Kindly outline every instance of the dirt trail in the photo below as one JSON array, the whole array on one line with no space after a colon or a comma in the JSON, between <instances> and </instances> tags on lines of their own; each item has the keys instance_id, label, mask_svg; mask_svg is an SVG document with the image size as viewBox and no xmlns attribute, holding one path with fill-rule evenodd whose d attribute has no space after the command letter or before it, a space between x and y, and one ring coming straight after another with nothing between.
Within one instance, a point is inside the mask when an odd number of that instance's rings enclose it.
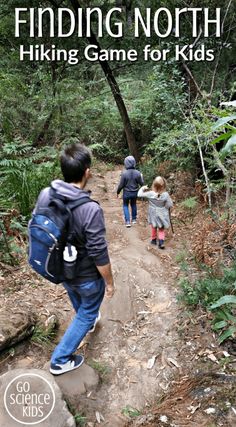
<instances>
[{"instance_id":1,"label":"dirt trail","mask_svg":"<svg viewBox=\"0 0 236 427\"><path fill-rule=\"evenodd\" d=\"M177 361L177 338L175 330L175 323L178 310L176 303L175 289L168 281L169 273L166 266L165 259L169 261L173 254L173 249L169 248L165 251L161 251L157 248L150 248L149 241L149 229L146 222L141 220L143 207L139 201L139 223L128 230L123 224L122 201L116 198L116 187L119 180L120 170L114 170L106 174L104 183L98 186L103 189L103 196L99 199L105 215L110 253L116 285L116 293L112 300L104 302L102 308L102 320L94 335L90 338L87 356L97 360L103 366L107 366L111 369L107 380L103 383L99 392L94 395L94 409L99 410L105 419L105 424L114 427L123 426L125 418L121 415L123 410L128 405L141 411L166 389L171 377L179 369L172 363ZM155 362L152 368L148 370L148 360L154 357ZM142 240L141 236L145 230L147 240Z\"/></svg>"},{"instance_id":2,"label":"dirt trail","mask_svg":"<svg viewBox=\"0 0 236 427\"><path fill-rule=\"evenodd\" d=\"M178 358L179 338L176 332L176 318L179 309L176 302L176 292L173 276L177 276L172 261L175 256L174 239L169 240L165 252L153 247L149 243L149 228L146 221L147 205L138 201L138 224L128 229L123 225L122 200L116 198L116 189L121 170L117 169L103 173L95 173L90 185L93 198L99 201L104 210L110 253L116 286L116 293L111 301L104 300L102 307L102 319L94 334L90 334L85 340L85 344L82 348L87 364L96 361L96 368L104 377L98 390L78 398L77 412L85 414L89 425L97 426L95 415L97 411L104 417L102 424L111 427L123 427L128 419L121 413L129 406L141 412L168 389L171 380L180 370ZM9 275L1 288L3 305L18 308L23 304L36 313L38 318L45 318L55 313L60 325L56 340L59 340L74 314L65 290L60 286L56 286L40 278L25 263L21 269ZM55 342L50 347L28 340L16 346L13 353L3 354L0 359L0 371L4 372L15 367L19 368L32 367L42 368L50 358ZM37 356L40 348L40 358Z\"/></svg>"}]
</instances>

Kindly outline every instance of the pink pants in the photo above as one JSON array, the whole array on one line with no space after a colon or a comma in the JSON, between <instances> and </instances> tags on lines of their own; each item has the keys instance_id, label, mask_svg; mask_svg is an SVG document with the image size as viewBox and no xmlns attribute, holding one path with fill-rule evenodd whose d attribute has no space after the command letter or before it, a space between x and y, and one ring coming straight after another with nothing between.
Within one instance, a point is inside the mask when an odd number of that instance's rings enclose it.
<instances>
[{"instance_id":1,"label":"pink pants","mask_svg":"<svg viewBox=\"0 0 236 427\"><path fill-rule=\"evenodd\" d=\"M161 240L165 240L165 232L164 228L160 228L162 229L158 229L158 239ZM151 239L153 240L157 238L157 228L154 228L152 225L151 228Z\"/></svg>"}]
</instances>

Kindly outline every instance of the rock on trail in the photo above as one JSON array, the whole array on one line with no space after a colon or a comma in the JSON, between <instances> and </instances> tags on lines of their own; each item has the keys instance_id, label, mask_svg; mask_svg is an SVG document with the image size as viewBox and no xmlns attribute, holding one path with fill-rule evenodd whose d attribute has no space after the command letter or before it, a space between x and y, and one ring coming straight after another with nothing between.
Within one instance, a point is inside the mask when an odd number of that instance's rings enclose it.
<instances>
[{"instance_id":1,"label":"rock on trail","mask_svg":"<svg viewBox=\"0 0 236 427\"><path fill-rule=\"evenodd\" d=\"M21 425L39 425L42 427L75 427L76 425L74 418L68 409L66 403L63 398L62 393L53 376L43 370L35 369L15 369L3 374L0 378L0 425L7 427L18 427ZM46 397L46 400L42 400Z\"/></svg>"},{"instance_id":2,"label":"rock on trail","mask_svg":"<svg viewBox=\"0 0 236 427\"><path fill-rule=\"evenodd\" d=\"M6 348L11 347L17 343L28 337L32 332L34 324L35 326L36 320L34 314L30 311L28 307L24 306L14 307L5 306L0 309L0 352Z\"/></svg>"}]
</instances>

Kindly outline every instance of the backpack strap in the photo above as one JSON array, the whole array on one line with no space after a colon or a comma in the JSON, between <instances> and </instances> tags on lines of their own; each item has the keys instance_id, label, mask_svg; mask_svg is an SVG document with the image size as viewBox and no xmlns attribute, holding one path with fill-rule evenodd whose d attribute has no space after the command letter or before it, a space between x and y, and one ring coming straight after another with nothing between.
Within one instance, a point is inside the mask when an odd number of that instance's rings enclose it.
<instances>
[{"instance_id":1,"label":"backpack strap","mask_svg":"<svg viewBox=\"0 0 236 427\"><path fill-rule=\"evenodd\" d=\"M57 206L65 209L65 207L69 208L70 210L71 211L77 207L89 202L94 202L98 204L100 204L98 202L90 198L89 195L82 197L77 200L69 201L65 196L58 194L51 186L50 188L50 193L49 191L50 201L49 205L53 204Z\"/></svg>"},{"instance_id":2,"label":"backpack strap","mask_svg":"<svg viewBox=\"0 0 236 427\"><path fill-rule=\"evenodd\" d=\"M72 213L73 210L78 207L90 202L93 202L98 203L90 198L89 196L84 196L77 200L70 202L67 201L67 210L68 208L70 212L69 223L69 228L70 232L69 235L69 236L73 236L73 231L70 231L73 230L74 228L74 217Z\"/></svg>"},{"instance_id":3,"label":"backpack strap","mask_svg":"<svg viewBox=\"0 0 236 427\"><path fill-rule=\"evenodd\" d=\"M80 206L86 203L94 201L95 200L93 200L88 196L84 196L77 200L73 201L67 201L66 204L69 208L71 211Z\"/></svg>"},{"instance_id":4,"label":"backpack strap","mask_svg":"<svg viewBox=\"0 0 236 427\"><path fill-rule=\"evenodd\" d=\"M78 198L80 199L69 201L65 196L58 194L51 186L49 194L50 198L49 206L56 206L56 208L60 210L61 213L66 215L69 216L68 223L68 240L72 239L73 235L74 234L72 230L74 229L74 218L72 214L72 211L76 208L90 202L94 202L98 204L100 204L98 202L85 195L84 197Z\"/></svg>"}]
</instances>

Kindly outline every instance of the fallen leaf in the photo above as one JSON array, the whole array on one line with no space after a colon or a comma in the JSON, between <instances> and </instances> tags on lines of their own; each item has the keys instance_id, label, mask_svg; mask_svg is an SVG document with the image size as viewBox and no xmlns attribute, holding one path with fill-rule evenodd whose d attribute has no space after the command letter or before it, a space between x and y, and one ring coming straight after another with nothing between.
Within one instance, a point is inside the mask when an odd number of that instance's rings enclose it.
<instances>
[{"instance_id":1,"label":"fallen leaf","mask_svg":"<svg viewBox=\"0 0 236 427\"><path fill-rule=\"evenodd\" d=\"M225 358L226 356L227 358L231 356L230 355L227 351L222 351L222 352Z\"/></svg>"},{"instance_id":2,"label":"fallen leaf","mask_svg":"<svg viewBox=\"0 0 236 427\"><path fill-rule=\"evenodd\" d=\"M95 414L96 415L96 419L99 424L101 423L101 421L100 414L97 410Z\"/></svg>"},{"instance_id":3,"label":"fallen leaf","mask_svg":"<svg viewBox=\"0 0 236 427\"><path fill-rule=\"evenodd\" d=\"M152 369L155 363L156 357L157 356L154 356L148 360L147 365L147 369Z\"/></svg>"},{"instance_id":4,"label":"fallen leaf","mask_svg":"<svg viewBox=\"0 0 236 427\"><path fill-rule=\"evenodd\" d=\"M102 414L97 411L96 411L95 415L96 415L97 422L100 424L102 420L104 423L105 420Z\"/></svg>"},{"instance_id":5,"label":"fallen leaf","mask_svg":"<svg viewBox=\"0 0 236 427\"><path fill-rule=\"evenodd\" d=\"M218 364L219 364L218 360L217 359L214 355L215 354L210 353L212 354L208 354L207 357L212 361Z\"/></svg>"}]
</instances>

